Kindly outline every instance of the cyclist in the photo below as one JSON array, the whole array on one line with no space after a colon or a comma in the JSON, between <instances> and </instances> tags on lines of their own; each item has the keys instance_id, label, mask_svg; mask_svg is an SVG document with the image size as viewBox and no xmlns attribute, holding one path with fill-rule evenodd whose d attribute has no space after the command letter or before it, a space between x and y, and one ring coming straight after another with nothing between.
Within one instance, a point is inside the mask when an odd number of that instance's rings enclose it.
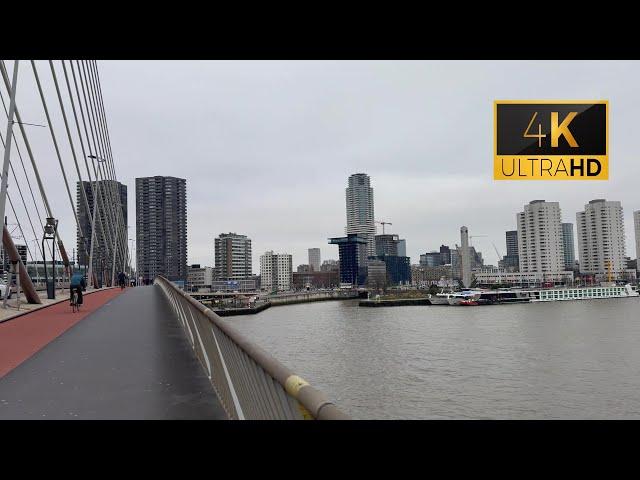
<instances>
[{"instance_id":1,"label":"cyclist","mask_svg":"<svg viewBox=\"0 0 640 480\"><path fill-rule=\"evenodd\" d=\"M72 301L74 290L77 294L77 304L82 305L83 301L83 297L82 293L86 288L86 281L84 275L79 271L75 271L71 279L70 286L70 301Z\"/></svg>"},{"instance_id":2,"label":"cyclist","mask_svg":"<svg viewBox=\"0 0 640 480\"><path fill-rule=\"evenodd\" d=\"M122 289L126 288L125 287L126 276L124 272L120 272L118 275L118 281L121 288Z\"/></svg>"}]
</instances>

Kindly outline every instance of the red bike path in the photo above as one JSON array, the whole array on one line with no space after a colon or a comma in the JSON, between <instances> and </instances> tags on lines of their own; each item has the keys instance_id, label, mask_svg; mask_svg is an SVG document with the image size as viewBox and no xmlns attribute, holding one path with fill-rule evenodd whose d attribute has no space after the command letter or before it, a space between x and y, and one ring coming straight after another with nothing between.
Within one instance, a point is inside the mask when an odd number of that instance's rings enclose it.
<instances>
[{"instance_id":1,"label":"red bike path","mask_svg":"<svg viewBox=\"0 0 640 480\"><path fill-rule=\"evenodd\" d=\"M73 326L123 292L120 288L114 288L95 292L85 293L80 311L74 313L68 301L57 303L25 314L10 320L0 323L0 379L4 376Z\"/></svg>"}]
</instances>

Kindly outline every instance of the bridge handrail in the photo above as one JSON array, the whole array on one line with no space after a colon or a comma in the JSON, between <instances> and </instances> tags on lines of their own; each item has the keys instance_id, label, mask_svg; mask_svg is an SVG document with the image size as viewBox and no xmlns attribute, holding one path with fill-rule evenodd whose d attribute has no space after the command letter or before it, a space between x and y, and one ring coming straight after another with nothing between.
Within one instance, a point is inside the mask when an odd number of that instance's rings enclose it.
<instances>
[{"instance_id":1,"label":"bridge handrail","mask_svg":"<svg viewBox=\"0 0 640 480\"><path fill-rule=\"evenodd\" d=\"M337 407L320 391L313 387L266 352L246 338L227 322L162 276L158 276L153 282L162 289L179 319L227 414L232 419L299 419L342 420L350 418Z\"/></svg>"}]
</instances>

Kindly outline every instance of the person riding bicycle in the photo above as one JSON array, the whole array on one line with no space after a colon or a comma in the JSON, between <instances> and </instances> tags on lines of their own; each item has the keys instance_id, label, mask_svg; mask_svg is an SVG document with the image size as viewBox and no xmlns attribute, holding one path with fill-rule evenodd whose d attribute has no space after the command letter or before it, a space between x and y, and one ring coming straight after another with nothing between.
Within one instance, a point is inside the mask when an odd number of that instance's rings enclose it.
<instances>
[{"instance_id":1,"label":"person riding bicycle","mask_svg":"<svg viewBox=\"0 0 640 480\"><path fill-rule=\"evenodd\" d=\"M121 288L121 289L125 288L126 280L126 276L124 272L120 272L118 275L118 281Z\"/></svg>"},{"instance_id":2,"label":"person riding bicycle","mask_svg":"<svg viewBox=\"0 0 640 480\"><path fill-rule=\"evenodd\" d=\"M70 299L72 302L73 296L73 292L75 291L77 295L77 304L80 305L83 303L83 296L82 292L86 290L86 281L84 275L80 271L76 271L73 275L70 282Z\"/></svg>"}]
</instances>

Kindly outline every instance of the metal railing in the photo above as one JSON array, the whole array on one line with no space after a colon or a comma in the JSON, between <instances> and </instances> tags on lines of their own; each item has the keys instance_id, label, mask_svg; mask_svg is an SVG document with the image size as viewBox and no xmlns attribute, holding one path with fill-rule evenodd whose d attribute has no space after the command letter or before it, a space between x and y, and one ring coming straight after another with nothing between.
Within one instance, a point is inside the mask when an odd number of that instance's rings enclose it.
<instances>
[{"instance_id":1,"label":"metal railing","mask_svg":"<svg viewBox=\"0 0 640 480\"><path fill-rule=\"evenodd\" d=\"M229 418L243 420L281 419L296 420L308 419L329 420L342 420L350 419L321 392L296 375L267 353L247 339L215 313L178 288L164 277L157 277L154 282L162 289L183 326L195 352L211 382L216 393Z\"/></svg>"}]
</instances>

